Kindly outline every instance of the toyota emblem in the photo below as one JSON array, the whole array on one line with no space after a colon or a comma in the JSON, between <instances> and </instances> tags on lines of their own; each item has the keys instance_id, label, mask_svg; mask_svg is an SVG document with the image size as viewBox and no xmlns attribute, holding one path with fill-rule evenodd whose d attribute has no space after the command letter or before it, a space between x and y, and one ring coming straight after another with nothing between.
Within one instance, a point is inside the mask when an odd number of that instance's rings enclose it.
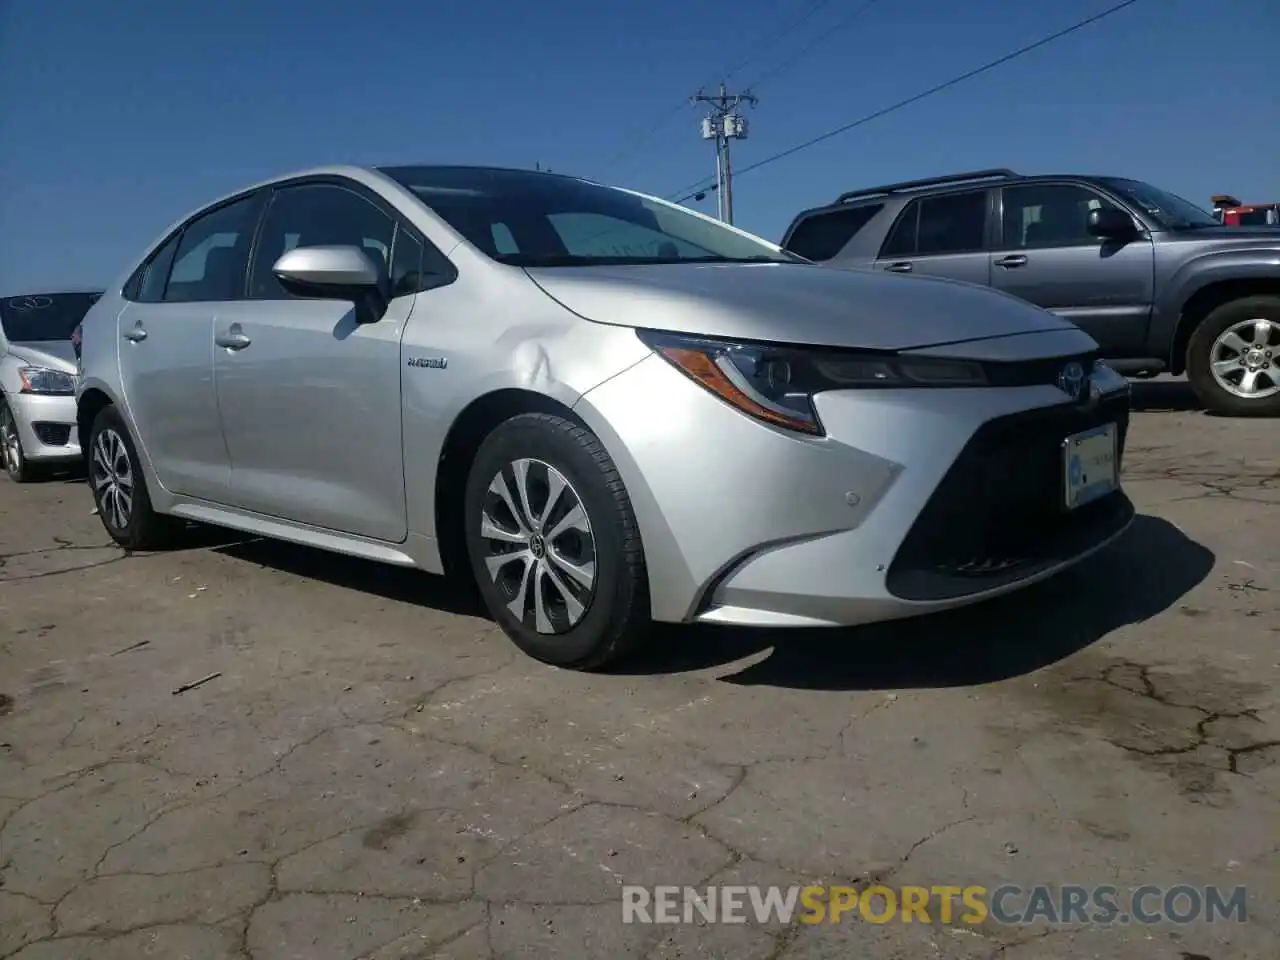
<instances>
[{"instance_id":1,"label":"toyota emblem","mask_svg":"<svg viewBox=\"0 0 1280 960\"><path fill-rule=\"evenodd\" d=\"M1064 366L1059 374L1057 382L1058 387L1073 400L1080 400L1085 382L1085 372L1083 367L1079 362L1071 361Z\"/></svg>"}]
</instances>

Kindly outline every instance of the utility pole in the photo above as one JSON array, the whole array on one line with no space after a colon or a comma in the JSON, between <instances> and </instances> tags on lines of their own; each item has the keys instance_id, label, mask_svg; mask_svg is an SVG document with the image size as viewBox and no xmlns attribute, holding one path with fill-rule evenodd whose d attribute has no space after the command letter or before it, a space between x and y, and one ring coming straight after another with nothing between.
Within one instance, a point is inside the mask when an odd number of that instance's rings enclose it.
<instances>
[{"instance_id":1,"label":"utility pole","mask_svg":"<svg viewBox=\"0 0 1280 960\"><path fill-rule=\"evenodd\" d=\"M729 224L733 223L732 169L730 155L730 140L745 139L748 134L748 123L737 109L745 103L753 107L759 102L750 92L728 94L725 83L721 82L718 95L705 95L700 91L690 100L694 104L705 103L711 106L711 113L700 122L702 139L714 141L716 156L716 189L718 196L719 219Z\"/></svg>"}]
</instances>

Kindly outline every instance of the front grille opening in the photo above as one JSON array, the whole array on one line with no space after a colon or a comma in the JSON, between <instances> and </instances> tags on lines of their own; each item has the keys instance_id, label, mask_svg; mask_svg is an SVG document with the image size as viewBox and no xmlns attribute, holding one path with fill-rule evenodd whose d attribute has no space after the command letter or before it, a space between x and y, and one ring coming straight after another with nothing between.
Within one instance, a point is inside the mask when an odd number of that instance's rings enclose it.
<instances>
[{"instance_id":1,"label":"front grille opening","mask_svg":"<svg viewBox=\"0 0 1280 960\"><path fill-rule=\"evenodd\" d=\"M67 424L44 422L34 422L33 430L41 444L48 446L67 446L70 437L71 426Z\"/></svg>"},{"instance_id":2,"label":"front grille opening","mask_svg":"<svg viewBox=\"0 0 1280 960\"><path fill-rule=\"evenodd\" d=\"M1087 409L1069 405L1022 413L988 422L976 432L932 495L901 545L887 574L886 588L901 599L923 601L955 598L1001 586L1035 574L1084 552L1118 532L1133 516L1134 508L1122 490L1074 510L1065 509L1061 443L1067 436L1110 421L1117 424L1119 450L1123 452L1128 428L1128 405L1122 401Z\"/></svg>"}]
</instances>

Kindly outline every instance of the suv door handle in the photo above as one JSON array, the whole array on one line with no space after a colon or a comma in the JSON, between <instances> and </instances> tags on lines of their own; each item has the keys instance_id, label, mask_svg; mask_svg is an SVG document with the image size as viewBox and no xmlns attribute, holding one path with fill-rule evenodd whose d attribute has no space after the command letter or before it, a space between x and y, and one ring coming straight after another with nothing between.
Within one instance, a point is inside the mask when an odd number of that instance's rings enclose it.
<instances>
[{"instance_id":1,"label":"suv door handle","mask_svg":"<svg viewBox=\"0 0 1280 960\"><path fill-rule=\"evenodd\" d=\"M147 331L140 326L136 326L123 334L123 338L131 342L136 343L143 341L147 338Z\"/></svg>"},{"instance_id":2,"label":"suv door handle","mask_svg":"<svg viewBox=\"0 0 1280 960\"><path fill-rule=\"evenodd\" d=\"M1010 255L994 261L996 265L1009 269L1023 266L1028 262L1028 258L1024 255Z\"/></svg>"},{"instance_id":3,"label":"suv door handle","mask_svg":"<svg viewBox=\"0 0 1280 960\"><path fill-rule=\"evenodd\" d=\"M238 331L233 330L226 333L215 335L215 345L231 350L240 350L245 348L251 344L251 339L246 335Z\"/></svg>"},{"instance_id":4,"label":"suv door handle","mask_svg":"<svg viewBox=\"0 0 1280 960\"><path fill-rule=\"evenodd\" d=\"M908 273L912 271L913 267L911 262L897 262L889 264L885 269L890 272L903 273Z\"/></svg>"}]
</instances>

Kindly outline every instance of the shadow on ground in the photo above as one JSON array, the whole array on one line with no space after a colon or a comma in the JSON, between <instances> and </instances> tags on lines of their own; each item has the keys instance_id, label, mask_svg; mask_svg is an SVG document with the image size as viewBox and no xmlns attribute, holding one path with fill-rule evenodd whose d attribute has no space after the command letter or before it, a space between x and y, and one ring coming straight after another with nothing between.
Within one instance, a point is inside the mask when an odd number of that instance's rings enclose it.
<instances>
[{"instance_id":1,"label":"shadow on ground","mask_svg":"<svg viewBox=\"0 0 1280 960\"><path fill-rule=\"evenodd\" d=\"M1172 606L1211 572L1215 555L1160 518L1140 515L1120 540L1082 565L1016 594L949 613L854 628L807 630L763 630L688 626L659 628L647 650L611 671L616 675L655 675L726 667L767 650L769 656L719 677L728 683L828 690L883 689L974 685L1024 674L1061 660L1122 626L1149 619ZM404 602L465 616L486 617L472 590L443 578L276 541L251 540L216 546L218 552L259 565Z\"/></svg>"},{"instance_id":2,"label":"shadow on ground","mask_svg":"<svg viewBox=\"0 0 1280 960\"><path fill-rule=\"evenodd\" d=\"M1131 380L1131 406L1134 411L1143 412L1184 412L1201 410L1203 406L1186 380L1158 380Z\"/></svg>"},{"instance_id":3,"label":"shadow on ground","mask_svg":"<svg viewBox=\"0 0 1280 960\"><path fill-rule=\"evenodd\" d=\"M216 552L247 562L396 601L429 607L446 613L490 619L474 589L445 577L429 575L415 569L408 569L329 552L286 542L266 539L239 539L214 546Z\"/></svg>"},{"instance_id":4,"label":"shadow on ground","mask_svg":"<svg viewBox=\"0 0 1280 960\"><path fill-rule=\"evenodd\" d=\"M873 690L976 685L1026 674L1068 657L1118 628L1149 619L1169 608L1208 576L1214 566L1215 555L1160 518L1142 515L1119 541L1084 563L1049 580L1004 597L946 613L848 629L772 631L684 628L663 639L669 651L654 650L626 671L647 673L715 667L770 648L769 656L719 679L735 684L835 690Z\"/></svg>"}]
</instances>

